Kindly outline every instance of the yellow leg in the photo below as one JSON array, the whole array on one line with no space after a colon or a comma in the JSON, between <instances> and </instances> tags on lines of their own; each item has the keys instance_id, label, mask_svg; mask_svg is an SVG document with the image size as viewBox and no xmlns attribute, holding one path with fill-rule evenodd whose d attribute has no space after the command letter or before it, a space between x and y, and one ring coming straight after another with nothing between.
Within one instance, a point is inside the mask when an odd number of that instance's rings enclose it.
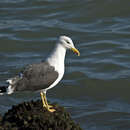
<instances>
[{"instance_id":1,"label":"yellow leg","mask_svg":"<svg viewBox=\"0 0 130 130\"><path fill-rule=\"evenodd\" d=\"M48 104L45 94L44 97L46 106L50 109L51 108L53 108L53 106Z\"/></svg>"},{"instance_id":2,"label":"yellow leg","mask_svg":"<svg viewBox=\"0 0 130 130\"><path fill-rule=\"evenodd\" d=\"M43 92L43 96L47 110L51 112L57 111L56 110L51 108L54 107L52 105L48 105L47 98L46 100L46 96Z\"/></svg>"},{"instance_id":3,"label":"yellow leg","mask_svg":"<svg viewBox=\"0 0 130 130\"><path fill-rule=\"evenodd\" d=\"M46 107L45 98L44 100L44 95L41 91L40 93L43 105L43 107Z\"/></svg>"}]
</instances>

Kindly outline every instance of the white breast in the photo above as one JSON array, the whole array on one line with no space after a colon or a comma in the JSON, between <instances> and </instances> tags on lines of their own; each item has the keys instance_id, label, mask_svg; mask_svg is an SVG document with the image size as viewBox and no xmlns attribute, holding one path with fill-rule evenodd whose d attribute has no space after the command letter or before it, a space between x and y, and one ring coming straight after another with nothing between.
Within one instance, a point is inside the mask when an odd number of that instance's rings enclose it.
<instances>
[{"instance_id":1,"label":"white breast","mask_svg":"<svg viewBox=\"0 0 130 130\"><path fill-rule=\"evenodd\" d=\"M59 83L59 82L62 78L64 74L64 69L65 71L64 67L64 63L66 51L66 47L65 49L61 44L57 44L56 48L55 49L51 55L49 55L51 56L47 58L47 62L52 66L54 66L56 72L57 70L58 74L58 77L54 83L49 86L49 87L44 90L45 93L48 89L50 89Z\"/></svg>"}]
</instances>

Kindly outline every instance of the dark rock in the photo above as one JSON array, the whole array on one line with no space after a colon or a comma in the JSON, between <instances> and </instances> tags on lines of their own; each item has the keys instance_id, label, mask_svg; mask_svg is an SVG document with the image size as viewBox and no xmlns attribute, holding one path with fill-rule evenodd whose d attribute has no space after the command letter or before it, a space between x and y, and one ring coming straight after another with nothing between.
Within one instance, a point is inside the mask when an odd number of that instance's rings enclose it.
<instances>
[{"instance_id":1,"label":"dark rock","mask_svg":"<svg viewBox=\"0 0 130 130\"><path fill-rule=\"evenodd\" d=\"M2 117L4 118L0 120L0 130L81 130L80 126L74 122L71 118L70 114L67 112L66 112L64 108L56 104L52 104L56 110L55 112L51 113L46 110L46 108L43 108L41 100L39 100L37 101L25 102L16 106L14 106Z\"/></svg>"}]
</instances>

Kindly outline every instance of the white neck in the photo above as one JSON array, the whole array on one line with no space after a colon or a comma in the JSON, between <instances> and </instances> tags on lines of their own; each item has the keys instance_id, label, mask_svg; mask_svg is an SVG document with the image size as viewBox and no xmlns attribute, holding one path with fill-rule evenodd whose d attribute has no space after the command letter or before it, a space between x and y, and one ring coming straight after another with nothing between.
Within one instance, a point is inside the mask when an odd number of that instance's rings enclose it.
<instances>
[{"instance_id":1,"label":"white neck","mask_svg":"<svg viewBox=\"0 0 130 130\"><path fill-rule=\"evenodd\" d=\"M58 43L55 48L51 55L47 58L47 60L50 65L55 67L55 70L59 72L60 73L64 73L64 61L66 53L66 48L64 47L59 43Z\"/></svg>"}]
</instances>

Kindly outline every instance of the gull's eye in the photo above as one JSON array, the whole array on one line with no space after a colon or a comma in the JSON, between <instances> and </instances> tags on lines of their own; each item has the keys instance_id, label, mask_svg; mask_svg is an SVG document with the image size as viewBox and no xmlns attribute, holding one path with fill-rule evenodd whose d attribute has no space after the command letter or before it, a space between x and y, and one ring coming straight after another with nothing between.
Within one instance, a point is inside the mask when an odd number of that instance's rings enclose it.
<instances>
[{"instance_id":1,"label":"gull's eye","mask_svg":"<svg viewBox=\"0 0 130 130\"><path fill-rule=\"evenodd\" d=\"M65 41L69 44L71 43L69 41Z\"/></svg>"}]
</instances>

